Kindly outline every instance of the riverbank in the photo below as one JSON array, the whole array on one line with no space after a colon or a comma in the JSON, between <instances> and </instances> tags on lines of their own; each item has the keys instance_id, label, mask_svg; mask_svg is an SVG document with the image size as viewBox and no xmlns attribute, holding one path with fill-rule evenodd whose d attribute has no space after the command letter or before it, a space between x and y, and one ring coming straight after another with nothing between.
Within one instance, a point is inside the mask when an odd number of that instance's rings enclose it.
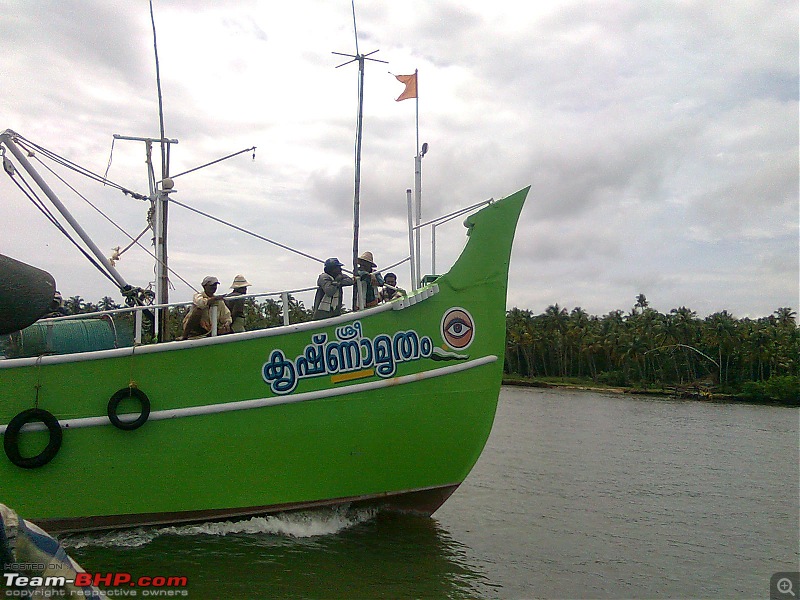
<instances>
[{"instance_id":1,"label":"riverbank","mask_svg":"<svg viewBox=\"0 0 800 600\"><path fill-rule=\"evenodd\" d=\"M631 386L611 386L595 382L590 379L568 378L538 378L530 379L506 375L501 384L509 386L581 390L595 392L601 392L619 394L661 396L671 398L690 399L711 402L731 402L753 404L763 404L789 406L798 406L798 404L775 401L760 401L737 394L720 393L701 386L667 386L660 388L643 388Z\"/></svg>"}]
</instances>

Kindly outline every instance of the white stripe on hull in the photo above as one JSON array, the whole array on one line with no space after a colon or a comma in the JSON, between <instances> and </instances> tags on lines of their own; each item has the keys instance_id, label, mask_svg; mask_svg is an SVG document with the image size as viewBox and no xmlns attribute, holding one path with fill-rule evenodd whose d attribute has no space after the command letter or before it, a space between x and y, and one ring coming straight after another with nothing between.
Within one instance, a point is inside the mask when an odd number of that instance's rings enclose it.
<instances>
[{"instance_id":1,"label":"white stripe on hull","mask_svg":"<svg viewBox=\"0 0 800 600\"><path fill-rule=\"evenodd\" d=\"M456 373L498 361L497 355L489 355L477 359L414 374L336 388L283 396L276 396L191 407L154 411L150 413L148 420L153 421L213 414L309 401L357 393L406 384ZM110 421L107 416L98 416L64 420L59 422L63 429L74 429L110 425ZM22 431L46 430L42 423L31 423L24 426ZM7 425L1 425L0 435L5 433Z\"/></svg>"}]
</instances>

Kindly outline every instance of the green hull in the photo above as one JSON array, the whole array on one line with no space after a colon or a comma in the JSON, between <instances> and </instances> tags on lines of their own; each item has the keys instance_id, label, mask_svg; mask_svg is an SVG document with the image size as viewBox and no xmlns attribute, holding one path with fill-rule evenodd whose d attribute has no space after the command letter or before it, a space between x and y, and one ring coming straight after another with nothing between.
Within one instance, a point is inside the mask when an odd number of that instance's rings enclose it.
<instances>
[{"instance_id":1,"label":"green hull","mask_svg":"<svg viewBox=\"0 0 800 600\"><path fill-rule=\"evenodd\" d=\"M451 271L410 299L329 320L207 339L72 355L0 361L0 432L20 412L38 405L59 419L64 441L53 459L39 468L21 468L0 455L0 501L52 531L128 526L146 523L186 522L349 502L367 502L432 513L466 477L480 455L492 427L502 375L508 266L516 224L528 189L490 205L472 217L468 243ZM132 384L148 396L152 409L148 422L133 431L112 427L106 414L110 397ZM47 442L47 431L22 431L19 444L36 452Z\"/></svg>"}]
</instances>

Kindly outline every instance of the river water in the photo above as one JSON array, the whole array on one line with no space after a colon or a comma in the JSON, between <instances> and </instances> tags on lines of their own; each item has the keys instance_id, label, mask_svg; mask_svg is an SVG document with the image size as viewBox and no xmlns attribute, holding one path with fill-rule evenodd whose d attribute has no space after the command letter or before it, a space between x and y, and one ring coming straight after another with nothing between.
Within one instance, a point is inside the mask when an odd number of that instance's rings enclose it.
<instances>
[{"instance_id":1,"label":"river water","mask_svg":"<svg viewBox=\"0 0 800 600\"><path fill-rule=\"evenodd\" d=\"M346 511L322 511L232 523L62 537L70 554L90 572L125 571L138 576L186 576L188 587L172 591L196 600L224 598L389 598L769 598L770 575L778 571L798 571L800 530L799 413L794 408L691 401L579 391L503 387L493 433L477 466L452 498L431 518ZM144 590L116 589L117 594L144 596Z\"/></svg>"}]
</instances>

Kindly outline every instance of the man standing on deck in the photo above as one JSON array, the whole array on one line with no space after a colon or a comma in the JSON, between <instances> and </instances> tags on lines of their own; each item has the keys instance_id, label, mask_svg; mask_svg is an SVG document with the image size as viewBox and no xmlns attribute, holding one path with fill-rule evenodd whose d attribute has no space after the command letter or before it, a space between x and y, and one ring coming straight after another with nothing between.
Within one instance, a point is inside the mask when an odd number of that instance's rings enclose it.
<instances>
[{"instance_id":1,"label":"man standing on deck","mask_svg":"<svg viewBox=\"0 0 800 600\"><path fill-rule=\"evenodd\" d=\"M224 296L216 296L215 294L219 281L216 277L206 276L202 282L203 292L196 293L193 298L193 306L183 320L183 335L181 339L206 336L211 333L212 327L210 316L210 308L214 305L218 306L217 333L222 334L229 333L232 321L231 314L224 302Z\"/></svg>"},{"instance_id":2,"label":"man standing on deck","mask_svg":"<svg viewBox=\"0 0 800 600\"><path fill-rule=\"evenodd\" d=\"M246 295L247 291L247 287L252 285L248 281L243 275L240 274L235 277L231 286L232 291L226 296L225 303L230 311L232 320L231 330L235 333L245 332L245 319L244 312L246 299L235 299L236 296Z\"/></svg>"},{"instance_id":3,"label":"man standing on deck","mask_svg":"<svg viewBox=\"0 0 800 600\"><path fill-rule=\"evenodd\" d=\"M341 268L343 264L336 258L328 258L324 264L324 272L318 276L316 293L313 308L313 320L324 319L340 315L342 307L342 287L355 285L353 279L344 274Z\"/></svg>"},{"instance_id":4,"label":"man standing on deck","mask_svg":"<svg viewBox=\"0 0 800 600\"><path fill-rule=\"evenodd\" d=\"M358 257L357 262L358 269L356 275L365 283L365 308L369 308L377 305L379 301L377 296L379 287L384 285L384 280L380 273L374 271L376 265L372 252L366 251Z\"/></svg>"}]
</instances>

